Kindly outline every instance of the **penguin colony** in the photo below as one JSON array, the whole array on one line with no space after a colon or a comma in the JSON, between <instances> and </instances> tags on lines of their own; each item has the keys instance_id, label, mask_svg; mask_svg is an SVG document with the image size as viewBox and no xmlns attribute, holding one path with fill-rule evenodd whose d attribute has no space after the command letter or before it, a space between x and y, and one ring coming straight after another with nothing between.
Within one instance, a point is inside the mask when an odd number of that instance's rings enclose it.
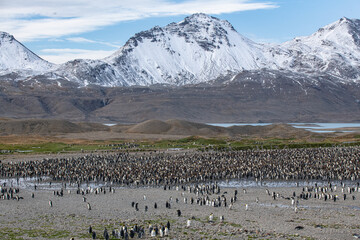
<instances>
[{"instance_id":1,"label":"penguin colony","mask_svg":"<svg viewBox=\"0 0 360 240\"><path fill-rule=\"evenodd\" d=\"M54 181L71 182L69 183L109 182L120 185L150 186L186 184L223 180L251 178L262 180L358 180L360 176L360 147L338 147L333 148L290 149L272 150L252 150L228 152L209 152L205 153L195 152L189 152L181 154L136 154L122 153L115 155L87 155L76 158L63 158L45 159L41 161L35 161L11 163L0 163L0 178L40 177L47 176Z\"/></svg>"},{"instance_id":2,"label":"penguin colony","mask_svg":"<svg viewBox=\"0 0 360 240\"><path fill-rule=\"evenodd\" d=\"M232 152L219 152L168 154L134 154L124 153L109 155L87 155L76 158L65 158L45 159L41 161L35 161L12 163L0 163L0 177L5 178L35 177L39 180L48 175L54 181L63 182L63 188L52 193L55 197L63 197L67 181L71 184L77 184L76 194L82 195L82 201L90 212L94 211L84 195L91 194L98 194L115 193L115 187L93 187L81 188L81 184L92 182L110 182L115 185L136 186L162 186L164 191L171 190L182 192L181 198L168 198L164 205L153 202L147 202L147 196L143 196L144 203L138 199L130 203L134 210L146 212L150 209L167 208L174 212L174 216L183 217L182 211L178 208L180 203L206 207L223 208L231 211L238 198L238 189L231 193L222 192L216 181L223 180L251 178L261 180L324 180L329 182L324 186L316 185L303 187L300 194L293 192L287 196L266 190L268 197L274 201L280 198L288 200L295 213L302 210L298 202L313 199L321 201L345 201L354 200L360 191L359 184L355 182L360 177L360 148L356 147L340 148L285 149L279 150L252 150ZM90 225L88 232L91 238L96 239L102 235L104 239L117 238L122 239L152 237L164 237L169 236L171 227L169 222L163 224L144 226L122 226L109 233L106 228L103 233L96 233ZM6 187L5 183L0 188L0 200L20 200L18 188ZM354 180L355 186L348 186L341 182L340 186L333 185L331 180ZM261 201L257 197L254 202L241 204L246 211L250 211ZM207 221L211 223L217 221L224 222L224 215L216 216L210 214ZM184 225L189 228L193 225L192 219L188 219ZM49 200L49 208L57 208L56 202ZM247 189L242 189L243 194L247 194ZM214 182L209 185L204 182ZM31 197L35 198L34 192Z\"/></svg>"},{"instance_id":3,"label":"penguin colony","mask_svg":"<svg viewBox=\"0 0 360 240\"><path fill-rule=\"evenodd\" d=\"M14 188L12 187L8 188L6 187L6 183L4 183L3 186L0 186L0 199L7 200L18 200L18 201L24 197L19 197L20 188Z\"/></svg>"}]
</instances>

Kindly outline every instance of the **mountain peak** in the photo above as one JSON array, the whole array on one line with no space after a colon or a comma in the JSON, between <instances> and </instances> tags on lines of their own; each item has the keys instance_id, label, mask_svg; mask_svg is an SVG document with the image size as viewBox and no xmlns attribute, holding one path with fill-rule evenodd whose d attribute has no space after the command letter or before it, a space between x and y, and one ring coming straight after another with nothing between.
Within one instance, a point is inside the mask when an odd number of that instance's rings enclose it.
<instances>
[{"instance_id":1,"label":"mountain peak","mask_svg":"<svg viewBox=\"0 0 360 240\"><path fill-rule=\"evenodd\" d=\"M234 31L236 31L232 25L226 20L222 20L212 16L208 15L204 13L196 13L187 17L182 21L178 23L178 25L183 26L189 25L198 26L209 26L213 24L218 26L222 25L229 28Z\"/></svg>"},{"instance_id":2,"label":"mountain peak","mask_svg":"<svg viewBox=\"0 0 360 240\"><path fill-rule=\"evenodd\" d=\"M347 24L349 26L355 26L359 24L360 20L358 19L352 19L345 17L340 18L337 22L340 24Z\"/></svg>"},{"instance_id":3,"label":"mountain peak","mask_svg":"<svg viewBox=\"0 0 360 240\"><path fill-rule=\"evenodd\" d=\"M340 23L348 28L348 32L351 34L355 32L360 33L360 20L358 19L351 19L344 17L338 21L340 26Z\"/></svg>"},{"instance_id":4,"label":"mountain peak","mask_svg":"<svg viewBox=\"0 0 360 240\"><path fill-rule=\"evenodd\" d=\"M113 59L133 51L138 45L148 41L155 43L162 44L168 51L173 52L170 45L172 45L175 37L178 39L183 39L188 44L197 43L204 51L212 51L217 48L219 48L225 43L228 47L233 46L229 38L230 33L240 36L229 22L225 20L221 20L203 13L196 13L187 17L182 21L178 23L171 23L164 27L156 26L148 30L140 32L136 34L128 40L125 46L106 59ZM244 41L250 42L250 39L243 38Z\"/></svg>"},{"instance_id":5,"label":"mountain peak","mask_svg":"<svg viewBox=\"0 0 360 240\"><path fill-rule=\"evenodd\" d=\"M19 71L26 70L32 70L44 72L49 70L53 65L50 63L42 59L28 49L22 44L16 40L13 36L8 33L4 32L0 32L0 71L12 71L21 70Z\"/></svg>"},{"instance_id":6,"label":"mountain peak","mask_svg":"<svg viewBox=\"0 0 360 240\"><path fill-rule=\"evenodd\" d=\"M356 19L350 19L346 17L343 17L337 21L319 29L318 32L322 32L326 31L329 32L334 31L338 29L350 31L359 31L360 24L360 20Z\"/></svg>"},{"instance_id":7,"label":"mountain peak","mask_svg":"<svg viewBox=\"0 0 360 240\"><path fill-rule=\"evenodd\" d=\"M104 60L110 65L116 69L112 72L110 69L107 73L120 74L122 79L135 79L129 85L139 84L140 85L149 85L157 83L168 83L177 85L192 84L205 81L219 75L226 75L232 72L240 71L244 69L251 69L263 64L264 60L261 53L263 46L255 43L237 33L229 22L202 13L198 13L187 17L182 21L177 23L171 23L164 27L155 27L149 30L135 34L123 47Z\"/></svg>"},{"instance_id":8,"label":"mountain peak","mask_svg":"<svg viewBox=\"0 0 360 240\"><path fill-rule=\"evenodd\" d=\"M194 14L193 14L185 18L182 22L187 21L212 21L216 20L217 21L221 21L221 20L215 17L208 15L204 13L196 13Z\"/></svg>"},{"instance_id":9,"label":"mountain peak","mask_svg":"<svg viewBox=\"0 0 360 240\"><path fill-rule=\"evenodd\" d=\"M346 17L342 17L339 21L341 22L346 21L350 21L352 20Z\"/></svg>"},{"instance_id":10,"label":"mountain peak","mask_svg":"<svg viewBox=\"0 0 360 240\"><path fill-rule=\"evenodd\" d=\"M0 40L5 39L10 40L14 40L14 39L13 35L8 34L10 33L0 31Z\"/></svg>"},{"instance_id":11,"label":"mountain peak","mask_svg":"<svg viewBox=\"0 0 360 240\"><path fill-rule=\"evenodd\" d=\"M311 35L321 40L334 42L340 45L347 44L345 45L354 44L360 48L360 20L356 19L351 19L344 17L337 21L319 29L317 32Z\"/></svg>"}]
</instances>

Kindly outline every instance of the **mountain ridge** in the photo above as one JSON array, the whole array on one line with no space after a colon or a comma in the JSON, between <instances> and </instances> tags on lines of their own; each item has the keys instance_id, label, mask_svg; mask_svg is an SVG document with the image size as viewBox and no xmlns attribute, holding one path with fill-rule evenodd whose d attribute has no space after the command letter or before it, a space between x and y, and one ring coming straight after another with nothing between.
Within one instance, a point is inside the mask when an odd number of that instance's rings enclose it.
<instances>
[{"instance_id":1,"label":"mountain ridge","mask_svg":"<svg viewBox=\"0 0 360 240\"><path fill-rule=\"evenodd\" d=\"M344 18L321 28L311 36L299 37L278 45L257 43L239 34L229 22L205 14L199 13L187 17L179 23L171 23L163 27L156 26L150 29L136 34L127 41L125 45L109 56L103 59L96 60L76 59L60 65L54 65L43 60L25 48L20 55L20 64L12 69L8 65L6 69L3 62L13 62L4 60L7 51L0 51L0 79L31 80L48 79L59 85L59 80L71 82L81 87L92 85L98 85L107 87L164 84L179 86L193 84L205 83L218 78L227 77L231 79L243 71L262 70L262 69L287 71L307 75L327 74L343 82L360 80L360 20ZM16 49L20 47L19 42L14 39ZM0 41L6 37L0 37Z\"/></svg>"}]
</instances>

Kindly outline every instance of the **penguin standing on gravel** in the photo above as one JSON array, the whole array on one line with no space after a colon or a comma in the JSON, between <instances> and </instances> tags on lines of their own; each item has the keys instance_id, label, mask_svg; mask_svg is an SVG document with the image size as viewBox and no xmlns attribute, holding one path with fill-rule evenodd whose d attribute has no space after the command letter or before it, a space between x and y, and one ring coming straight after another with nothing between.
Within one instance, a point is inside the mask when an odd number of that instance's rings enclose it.
<instances>
[{"instance_id":1,"label":"penguin standing on gravel","mask_svg":"<svg viewBox=\"0 0 360 240\"><path fill-rule=\"evenodd\" d=\"M49 200L49 206L52 207L53 207L53 204L51 200Z\"/></svg>"},{"instance_id":2,"label":"penguin standing on gravel","mask_svg":"<svg viewBox=\"0 0 360 240\"><path fill-rule=\"evenodd\" d=\"M164 237L164 232L161 226L159 230L159 235L161 238Z\"/></svg>"},{"instance_id":3,"label":"penguin standing on gravel","mask_svg":"<svg viewBox=\"0 0 360 240\"><path fill-rule=\"evenodd\" d=\"M212 212L209 216L209 222L213 222L213 214Z\"/></svg>"},{"instance_id":4,"label":"penguin standing on gravel","mask_svg":"<svg viewBox=\"0 0 360 240\"><path fill-rule=\"evenodd\" d=\"M155 229L152 229L151 232L151 237L156 237L156 233Z\"/></svg>"},{"instance_id":5,"label":"penguin standing on gravel","mask_svg":"<svg viewBox=\"0 0 360 240\"><path fill-rule=\"evenodd\" d=\"M137 202L135 205L135 210L138 211L139 211L138 204Z\"/></svg>"},{"instance_id":6,"label":"penguin standing on gravel","mask_svg":"<svg viewBox=\"0 0 360 240\"><path fill-rule=\"evenodd\" d=\"M103 235L105 240L109 240L109 235L107 230L105 227Z\"/></svg>"},{"instance_id":7,"label":"penguin standing on gravel","mask_svg":"<svg viewBox=\"0 0 360 240\"><path fill-rule=\"evenodd\" d=\"M106 237L104 236L108 235L108 232L106 226L104 229L103 235L105 239Z\"/></svg>"},{"instance_id":8,"label":"penguin standing on gravel","mask_svg":"<svg viewBox=\"0 0 360 240\"><path fill-rule=\"evenodd\" d=\"M191 219L188 219L187 221L187 225L185 226L190 227L191 225Z\"/></svg>"}]
</instances>

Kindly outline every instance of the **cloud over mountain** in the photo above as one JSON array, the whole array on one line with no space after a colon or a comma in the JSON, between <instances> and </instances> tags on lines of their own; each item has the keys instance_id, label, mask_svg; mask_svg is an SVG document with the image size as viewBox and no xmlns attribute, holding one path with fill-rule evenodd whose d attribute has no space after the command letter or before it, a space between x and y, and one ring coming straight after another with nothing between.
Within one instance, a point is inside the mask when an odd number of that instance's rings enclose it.
<instances>
[{"instance_id":1,"label":"cloud over mountain","mask_svg":"<svg viewBox=\"0 0 360 240\"><path fill-rule=\"evenodd\" d=\"M100 1L94 0L71 0L57 1L35 0L30 1L12 0L2 0L0 11L0 30L15 34L20 41L28 41L36 39L60 37L72 34L77 34L91 31L120 22L155 17L193 14L199 12L204 12L208 14L219 14L260 9L275 8L276 4L267 1L261 2L257 2L246 0L226 0L220 1L212 0L208 1L198 0L183 1L159 0L123 0L119 1L107 0Z\"/></svg>"}]
</instances>

